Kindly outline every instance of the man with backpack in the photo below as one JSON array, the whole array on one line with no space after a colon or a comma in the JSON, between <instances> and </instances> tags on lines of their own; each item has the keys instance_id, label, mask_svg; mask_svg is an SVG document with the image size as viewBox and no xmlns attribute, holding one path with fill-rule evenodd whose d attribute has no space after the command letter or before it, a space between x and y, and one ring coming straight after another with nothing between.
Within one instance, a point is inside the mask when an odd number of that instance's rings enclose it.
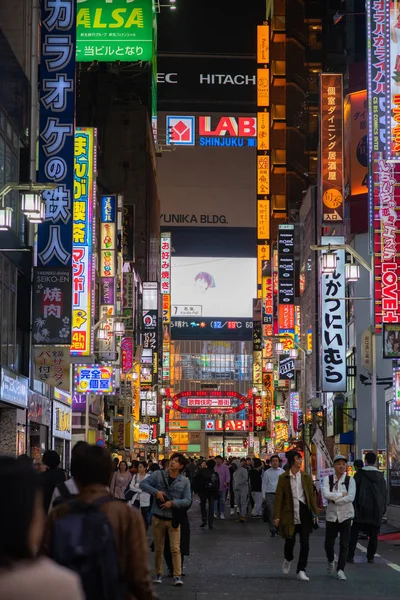
<instances>
[{"instance_id":1,"label":"man with backpack","mask_svg":"<svg viewBox=\"0 0 400 600\"><path fill-rule=\"evenodd\" d=\"M108 487L112 472L112 460L104 448L86 444L79 447L79 454L72 455L71 472L79 491L78 497L58 505L49 515L41 551L56 562L76 572L80 577L86 600L156 600L152 587L148 561L146 532L141 514L123 502L112 499Z\"/></svg>"},{"instance_id":2,"label":"man with backpack","mask_svg":"<svg viewBox=\"0 0 400 600\"><path fill-rule=\"evenodd\" d=\"M193 483L193 491L199 495L202 520L201 527L203 528L207 526L208 523L208 529L213 529L214 511L214 500L218 497L220 486L219 476L215 469L216 463L212 458L206 462L206 468L198 470ZM207 509L207 501L208 503L208 512Z\"/></svg>"},{"instance_id":3,"label":"man with backpack","mask_svg":"<svg viewBox=\"0 0 400 600\"><path fill-rule=\"evenodd\" d=\"M365 456L366 466L358 470L354 478L356 484L355 509L355 516L351 533L348 558L348 562L354 562L355 549L356 549L359 531L362 530L368 534L369 540L367 551L367 557L368 563L373 563L377 548L379 531L382 523L382 518L386 510L386 485L383 473L378 470L375 466L377 458L376 454L372 452L368 452Z\"/></svg>"},{"instance_id":4,"label":"man with backpack","mask_svg":"<svg viewBox=\"0 0 400 600\"><path fill-rule=\"evenodd\" d=\"M351 522L354 517L354 511L353 502L356 492L355 480L347 475L347 458L343 455L337 455L334 459L334 465L335 473L324 479L322 491L322 495L328 502L326 514L325 550L328 561L328 574L333 574L335 567L335 562L334 547L337 536L340 535L340 547L339 556L337 564L337 578L340 580L347 580L344 572L348 551L350 538Z\"/></svg>"}]
</instances>

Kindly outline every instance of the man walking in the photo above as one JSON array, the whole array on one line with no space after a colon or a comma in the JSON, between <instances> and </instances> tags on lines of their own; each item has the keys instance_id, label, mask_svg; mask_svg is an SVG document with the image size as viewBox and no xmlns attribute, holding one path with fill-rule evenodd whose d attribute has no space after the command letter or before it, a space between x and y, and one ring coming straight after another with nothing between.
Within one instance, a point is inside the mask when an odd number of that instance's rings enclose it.
<instances>
[{"instance_id":1,"label":"man walking","mask_svg":"<svg viewBox=\"0 0 400 600\"><path fill-rule=\"evenodd\" d=\"M206 468L199 469L193 481L193 491L199 495L200 501L200 507L202 520L201 527L203 528L207 526L208 523L208 529L213 529L214 509L214 501L219 492L219 477L215 470L216 463L213 459L209 459L206 464ZM208 504L208 511L207 508L207 502Z\"/></svg>"},{"instance_id":2,"label":"man walking","mask_svg":"<svg viewBox=\"0 0 400 600\"><path fill-rule=\"evenodd\" d=\"M313 527L313 521L316 517L318 512L311 476L301 471L302 457L298 451L288 451L286 455L288 462L288 470L279 477L276 493L274 509L274 525L280 528L280 534L285 538L284 559L282 568L284 575L289 573L294 556L293 552L297 533L300 538L300 552L297 567L297 579L304 581L309 581L306 571L309 551L309 537Z\"/></svg>"},{"instance_id":3,"label":"man walking","mask_svg":"<svg viewBox=\"0 0 400 600\"><path fill-rule=\"evenodd\" d=\"M365 456L366 466L358 470L354 478L356 485L355 508L355 517L351 533L349 549L348 562L354 562L354 557L359 531L362 530L368 534L369 539L367 551L367 557L368 563L373 563L377 548L377 540L382 521L386 508L386 486L383 474L375 467L376 459L376 454L372 452L368 452Z\"/></svg>"},{"instance_id":4,"label":"man walking","mask_svg":"<svg viewBox=\"0 0 400 600\"><path fill-rule=\"evenodd\" d=\"M225 518L225 510L227 491L229 489L230 477L230 471L228 466L224 462L223 458L219 454L215 459L216 463L215 470L219 477L219 489L218 498L215 499L214 506L214 515L217 519L218 515L223 521Z\"/></svg>"},{"instance_id":5,"label":"man walking","mask_svg":"<svg viewBox=\"0 0 400 600\"><path fill-rule=\"evenodd\" d=\"M279 467L279 455L273 455L270 460L270 467L264 472L262 482L262 496L266 504L266 508L268 517L268 521L271 537L275 537L276 533L276 529L273 522L273 518L275 497L279 476L285 472L282 468Z\"/></svg>"},{"instance_id":6,"label":"man walking","mask_svg":"<svg viewBox=\"0 0 400 600\"><path fill-rule=\"evenodd\" d=\"M236 470L234 474L233 485L235 497L239 511L240 515L240 522L244 523L246 521L247 509L249 497L249 473L248 469L246 465L246 459L241 459L240 463L240 467Z\"/></svg>"},{"instance_id":7,"label":"man walking","mask_svg":"<svg viewBox=\"0 0 400 600\"><path fill-rule=\"evenodd\" d=\"M186 459L181 453L176 453L171 456L168 471L159 470L154 472L140 483L139 488L155 497L152 508L152 529L154 542L155 562L156 575L153 583L162 583L163 559L166 532L169 538L173 567L174 586L182 586L183 582L181 577L182 561L180 549L180 531L179 512L173 509L189 508L191 501L191 491L189 479L182 474L186 464Z\"/></svg>"},{"instance_id":8,"label":"man walking","mask_svg":"<svg viewBox=\"0 0 400 600\"><path fill-rule=\"evenodd\" d=\"M262 477L263 473L262 468L262 461L258 458L254 458L253 463L253 468L250 469L249 473L250 489L254 504L252 516L256 518L262 518Z\"/></svg>"},{"instance_id":9,"label":"man walking","mask_svg":"<svg viewBox=\"0 0 400 600\"><path fill-rule=\"evenodd\" d=\"M328 561L328 574L334 573L335 563L334 547L336 538L340 534L340 546L339 557L337 565L337 578L340 580L347 580L344 571L348 552L351 527L351 522L354 517L354 511L353 502L356 492L356 485L353 479L347 475L347 460L345 456L341 455L337 455L334 459L334 464L335 474L324 479L322 491L322 495L328 502L326 514L325 550Z\"/></svg>"}]
</instances>

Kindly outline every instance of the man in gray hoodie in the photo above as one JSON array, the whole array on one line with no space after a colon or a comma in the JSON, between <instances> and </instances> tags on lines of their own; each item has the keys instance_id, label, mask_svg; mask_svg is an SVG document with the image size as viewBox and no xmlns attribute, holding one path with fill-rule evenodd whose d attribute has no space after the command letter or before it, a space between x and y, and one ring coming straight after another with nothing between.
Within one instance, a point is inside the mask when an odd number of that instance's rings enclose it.
<instances>
[{"instance_id":1,"label":"man in gray hoodie","mask_svg":"<svg viewBox=\"0 0 400 600\"><path fill-rule=\"evenodd\" d=\"M241 459L240 463L240 467L236 470L233 476L233 486L235 497L240 513L240 522L244 523L246 521L247 509L249 497L249 472L246 466L246 459Z\"/></svg>"}]
</instances>

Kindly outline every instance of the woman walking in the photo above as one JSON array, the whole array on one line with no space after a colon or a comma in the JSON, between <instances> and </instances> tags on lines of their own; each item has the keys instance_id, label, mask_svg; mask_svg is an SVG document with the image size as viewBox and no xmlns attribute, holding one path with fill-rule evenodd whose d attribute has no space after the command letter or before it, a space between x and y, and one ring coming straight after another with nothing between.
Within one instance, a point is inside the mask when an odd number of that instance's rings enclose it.
<instances>
[{"instance_id":1,"label":"woman walking","mask_svg":"<svg viewBox=\"0 0 400 600\"><path fill-rule=\"evenodd\" d=\"M111 483L110 489L112 496L116 499L125 500L125 492L131 481L132 477L131 473L129 472L127 462L123 460L118 464L118 470L114 474L112 478Z\"/></svg>"},{"instance_id":2,"label":"woman walking","mask_svg":"<svg viewBox=\"0 0 400 600\"><path fill-rule=\"evenodd\" d=\"M147 471L147 464L145 461L141 461L138 466L138 470L137 474L133 476L129 486L129 490L133 491L134 495L128 503L137 508L141 511L144 521L147 532L149 522L150 500L150 494L147 493L141 490L140 483L150 475Z\"/></svg>"}]
</instances>

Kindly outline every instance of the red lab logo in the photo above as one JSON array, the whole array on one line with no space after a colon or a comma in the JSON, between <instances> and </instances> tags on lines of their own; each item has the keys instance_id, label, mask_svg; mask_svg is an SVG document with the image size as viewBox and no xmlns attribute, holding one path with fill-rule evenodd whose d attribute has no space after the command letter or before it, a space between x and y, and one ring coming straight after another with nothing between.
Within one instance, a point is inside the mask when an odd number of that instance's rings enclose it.
<instances>
[{"instance_id":1,"label":"red lab logo","mask_svg":"<svg viewBox=\"0 0 400 600\"><path fill-rule=\"evenodd\" d=\"M212 126L210 116L199 116L199 136L220 137L228 136L229 137L256 137L256 117L238 117L237 119L234 117L221 117L214 129Z\"/></svg>"}]
</instances>

